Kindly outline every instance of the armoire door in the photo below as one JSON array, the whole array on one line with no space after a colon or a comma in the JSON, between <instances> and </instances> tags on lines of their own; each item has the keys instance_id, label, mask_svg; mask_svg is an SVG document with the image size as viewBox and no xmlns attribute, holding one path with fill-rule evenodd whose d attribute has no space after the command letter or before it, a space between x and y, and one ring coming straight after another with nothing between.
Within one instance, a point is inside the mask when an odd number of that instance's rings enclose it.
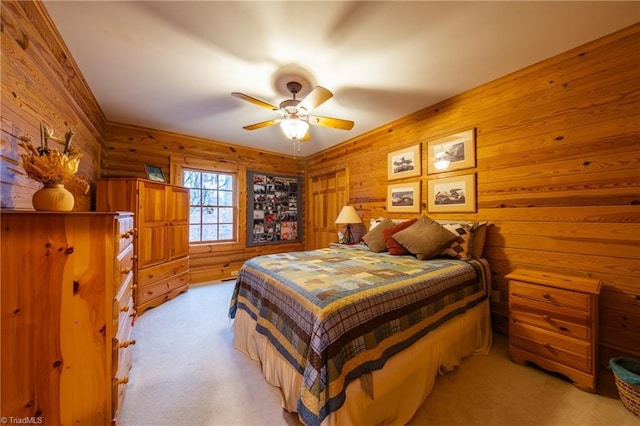
<instances>
[{"instance_id":1,"label":"armoire door","mask_svg":"<svg viewBox=\"0 0 640 426\"><path fill-rule=\"evenodd\" d=\"M141 268L164 262L168 260L167 231L168 225L166 205L167 201L166 185L147 181L139 181L138 234L138 267Z\"/></svg>"},{"instance_id":2,"label":"armoire door","mask_svg":"<svg viewBox=\"0 0 640 426\"><path fill-rule=\"evenodd\" d=\"M317 176L310 177L308 186L310 194L309 199L308 219L309 229L306 249L309 250L328 247L331 242L337 242L339 226L334 223L342 207L348 203L348 169L342 169L333 172Z\"/></svg>"}]
</instances>

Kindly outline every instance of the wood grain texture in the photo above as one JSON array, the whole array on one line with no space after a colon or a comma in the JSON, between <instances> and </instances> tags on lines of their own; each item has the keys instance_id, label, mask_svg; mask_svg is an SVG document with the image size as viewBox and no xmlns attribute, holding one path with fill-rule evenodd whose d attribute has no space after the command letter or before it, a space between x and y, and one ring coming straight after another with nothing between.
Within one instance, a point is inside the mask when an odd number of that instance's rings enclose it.
<instances>
[{"instance_id":1,"label":"wood grain texture","mask_svg":"<svg viewBox=\"0 0 640 426\"><path fill-rule=\"evenodd\" d=\"M110 423L117 410L112 404L114 370L112 369L113 339L118 328L117 313L113 311L115 296L120 286L120 274L113 269L120 245L116 213L74 213L56 214L36 212L12 212L4 210L1 215L2 231L1 332L2 345L1 358L1 392L3 416L17 418L31 417L40 418L43 424L105 425Z\"/></svg>"},{"instance_id":2,"label":"wood grain texture","mask_svg":"<svg viewBox=\"0 0 640 426\"><path fill-rule=\"evenodd\" d=\"M17 144L19 136L31 135L35 143L39 143L39 123L44 122L54 129L57 135L63 134L69 127L75 131L73 143L83 154L78 173L93 182L98 177L101 147L105 131L106 119L72 58L67 52L63 42L41 2L3 1L1 10L2 28L1 46L2 50L2 67L0 145L2 149L2 170L0 178L0 204L1 208L32 209L31 196L42 185L26 177L21 165L20 155L23 151ZM75 211L87 211L91 209L91 194L76 193ZM24 48L23 39L29 40Z\"/></svg>"},{"instance_id":3,"label":"wood grain texture","mask_svg":"<svg viewBox=\"0 0 640 426\"><path fill-rule=\"evenodd\" d=\"M472 172L477 173L477 213L436 214L434 218L489 220L494 226L489 229L486 252L494 274L494 286L506 302L509 287L503 276L518 267L575 274L604 280L601 296L600 352L607 354L640 356L640 340L637 334L637 313L640 306L640 244L636 233L640 218L640 196L638 168L640 161L640 69L636 60L640 55L640 23L535 64L421 110L310 157L303 159L178 134L107 122L40 2L2 1L2 83L0 206L31 209L31 195L40 186L25 176L20 164L16 137L26 133L37 135L40 120L62 130L68 123L77 131L76 140L84 154L79 171L93 182L99 177L145 177L144 163L159 165L170 179L175 179L171 158L195 158L236 169L241 178L248 168L305 177L305 184L313 177L348 169L346 194L366 222L373 216L406 217L386 212L386 153L421 142L424 149L428 141L476 127L476 168L428 176L423 160L422 205L425 213L427 180ZM241 210L239 243L227 245L206 244L190 247L190 282L199 282L231 277L245 260L256 255L309 248L309 244L287 244L245 248L243 237L245 210ZM506 332L506 308L504 302L492 304L496 329ZM77 208L87 210L92 207L89 195L76 200ZM310 192L303 187L304 204L310 212ZM311 242L310 227L306 226L305 242ZM239 188L240 196L247 196L242 182ZM23 49L24 34L30 41Z\"/></svg>"},{"instance_id":4,"label":"wood grain texture","mask_svg":"<svg viewBox=\"0 0 640 426\"><path fill-rule=\"evenodd\" d=\"M415 216L386 213L386 154L396 149L433 140L471 128L476 127L476 168L426 175L426 152L423 147L422 200L423 212L436 219L488 220L493 226L489 228L485 250L494 274L494 288L500 292L500 301L492 304L493 316L503 316L493 324L506 333L508 283L504 276L516 268L533 269L601 279L603 283L600 328L600 350L615 348L618 354L640 355L637 321L640 301L640 154L640 70L637 59L640 55L640 28L638 24L503 77L407 116L306 159L308 175L349 167L349 201L362 215L364 221L381 216L401 218ZM477 176L477 213L430 214L425 210L427 180L460 175L472 172Z\"/></svg>"}]
</instances>

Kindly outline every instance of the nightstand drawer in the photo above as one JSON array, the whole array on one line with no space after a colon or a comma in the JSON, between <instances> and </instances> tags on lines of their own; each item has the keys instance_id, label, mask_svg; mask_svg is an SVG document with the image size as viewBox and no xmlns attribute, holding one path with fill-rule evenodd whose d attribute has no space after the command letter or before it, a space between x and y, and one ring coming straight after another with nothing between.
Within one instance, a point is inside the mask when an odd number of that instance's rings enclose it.
<instances>
[{"instance_id":1,"label":"nightstand drawer","mask_svg":"<svg viewBox=\"0 0 640 426\"><path fill-rule=\"evenodd\" d=\"M566 308L556 307L549 309L547 304L531 300L516 296L512 296L510 310L510 317L513 322L525 323L551 331L554 331L577 339L588 340L591 332L590 325L591 316L588 312Z\"/></svg>"},{"instance_id":2,"label":"nightstand drawer","mask_svg":"<svg viewBox=\"0 0 640 426\"><path fill-rule=\"evenodd\" d=\"M590 309L591 298L588 294L563 290L551 287L530 284L517 281L511 281L510 286L510 293L511 295L525 298L556 306L560 306L587 311Z\"/></svg>"},{"instance_id":3,"label":"nightstand drawer","mask_svg":"<svg viewBox=\"0 0 640 426\"><path fill-rule=\"evenodd\" d=\"M586 372L591 372L592 359L591 358L591 352L592 346L587 342L575 339L565 337L556 333L545 330L520 323L510 323L510 344L515 347L522 349L526 351L577 369Z\"/></svg>"}]
</instances>

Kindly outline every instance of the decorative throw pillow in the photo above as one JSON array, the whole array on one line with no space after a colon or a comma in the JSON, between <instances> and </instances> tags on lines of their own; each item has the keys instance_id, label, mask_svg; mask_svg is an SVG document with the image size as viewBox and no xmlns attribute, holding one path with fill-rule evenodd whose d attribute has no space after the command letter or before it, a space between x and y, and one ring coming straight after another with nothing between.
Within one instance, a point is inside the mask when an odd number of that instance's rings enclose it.
<instances>
[{"instance_id":1,"label":"decorative throw pillow","mask_svg":"<svg viewBox=\"0 0 640 426\"><path fill-rule=\"evenodd\" d=\"M371 251L378 253L387 250L385 239L382 232L386 229L392 228L395 226L394 222L390 219L386 218L372 229L366 234L361 238L367 245Z\"/></svg>"},{"instance_id":2,"label":"decorative throw pillow","mask_svg":"<svg viewBox=\"0 0 640 426\"><path fill-rule=\"evenodd\" d=\"M457 237L441 225L435 221L425 216L421 216L414 224L391 236L406 249L413 254L419 259L423 260L431 258L437 255Z\"/></svg>"},{"instance_id":3,"label":"decorative throw pillow","mask_svg":"<svg viewBox=\"0 0 640 426\"><path fill-rule=\"evenodd\" d=\"M414 224L418 219L410 219L399 224L394 226L394 227L383 230L383 236L385 240L386 247L391 255L402 255L411 254L406 249L395 240L392 237L394 234Z\"/></svg>"},{"instance_id":4,"label":"decorative throw pillow","mask_svg":"<svg viewBox=\"0 0 640 426\"><path fill-rule=\"evenodd\" d=\"M468 250L471 258L477 259L482 258L484 248L486 239L487 225L487 221L483 221L478 223L474 228L469 244L469 248Z\"/></svg>"},{"instance_id":5,"label":"decorative throw pillow","mask_svg":"<svg viewBox=\"0 0 640 426\"><path fill-rule=\"evenodd\" d=\"M451 257L455 259L467 260L471 258L469 251L469 245L473 231L473 225L465 224L455 223L457 224L443 224L442 226L456 236L453 242L440 253L441 255Z\"/></svg>"},{"instance_id":6,"label":"decorative throw pillow","mask_svg":"<svg viewBox=\"0 0 640 426\"><path fill-rule=\"evenodd\" d=\"M457 226L470 226L470 233L468 237L468 246L466 247L466 251L469 258L477 259L482 257L484 247L486 238L487 226L488 221L464 221L442 220L437 220L437 222L444 226L452 225Z\"/></svg>"}]
</instances>

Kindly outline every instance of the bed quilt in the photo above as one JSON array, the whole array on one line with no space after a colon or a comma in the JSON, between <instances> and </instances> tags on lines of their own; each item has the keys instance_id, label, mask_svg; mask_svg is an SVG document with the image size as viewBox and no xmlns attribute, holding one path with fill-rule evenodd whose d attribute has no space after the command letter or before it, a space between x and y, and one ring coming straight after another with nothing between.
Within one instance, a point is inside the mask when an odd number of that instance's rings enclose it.
<instances>
[{"instance_id":1,"label":"bed quilt","mask_svg":"<svg viewBox=\"0 0 640 426\"><path fill-rule=\"evenodd\" d=\"M229 310L232 319L239 308L245 311L256 321L256 330L265 336L304 378L297 408L301 419L306 425L319 425L326 416L344 404L346 384L362 375L382 367L388 358L407 347L446 320L481 302L487 297L488 271L484 263L476 260L465 261L446 259L419 260L412 256L394 256L366 251L330 248L304 252L293 252L256 257L246 262L239 272Z\"/></svg>"}]
</instances>

